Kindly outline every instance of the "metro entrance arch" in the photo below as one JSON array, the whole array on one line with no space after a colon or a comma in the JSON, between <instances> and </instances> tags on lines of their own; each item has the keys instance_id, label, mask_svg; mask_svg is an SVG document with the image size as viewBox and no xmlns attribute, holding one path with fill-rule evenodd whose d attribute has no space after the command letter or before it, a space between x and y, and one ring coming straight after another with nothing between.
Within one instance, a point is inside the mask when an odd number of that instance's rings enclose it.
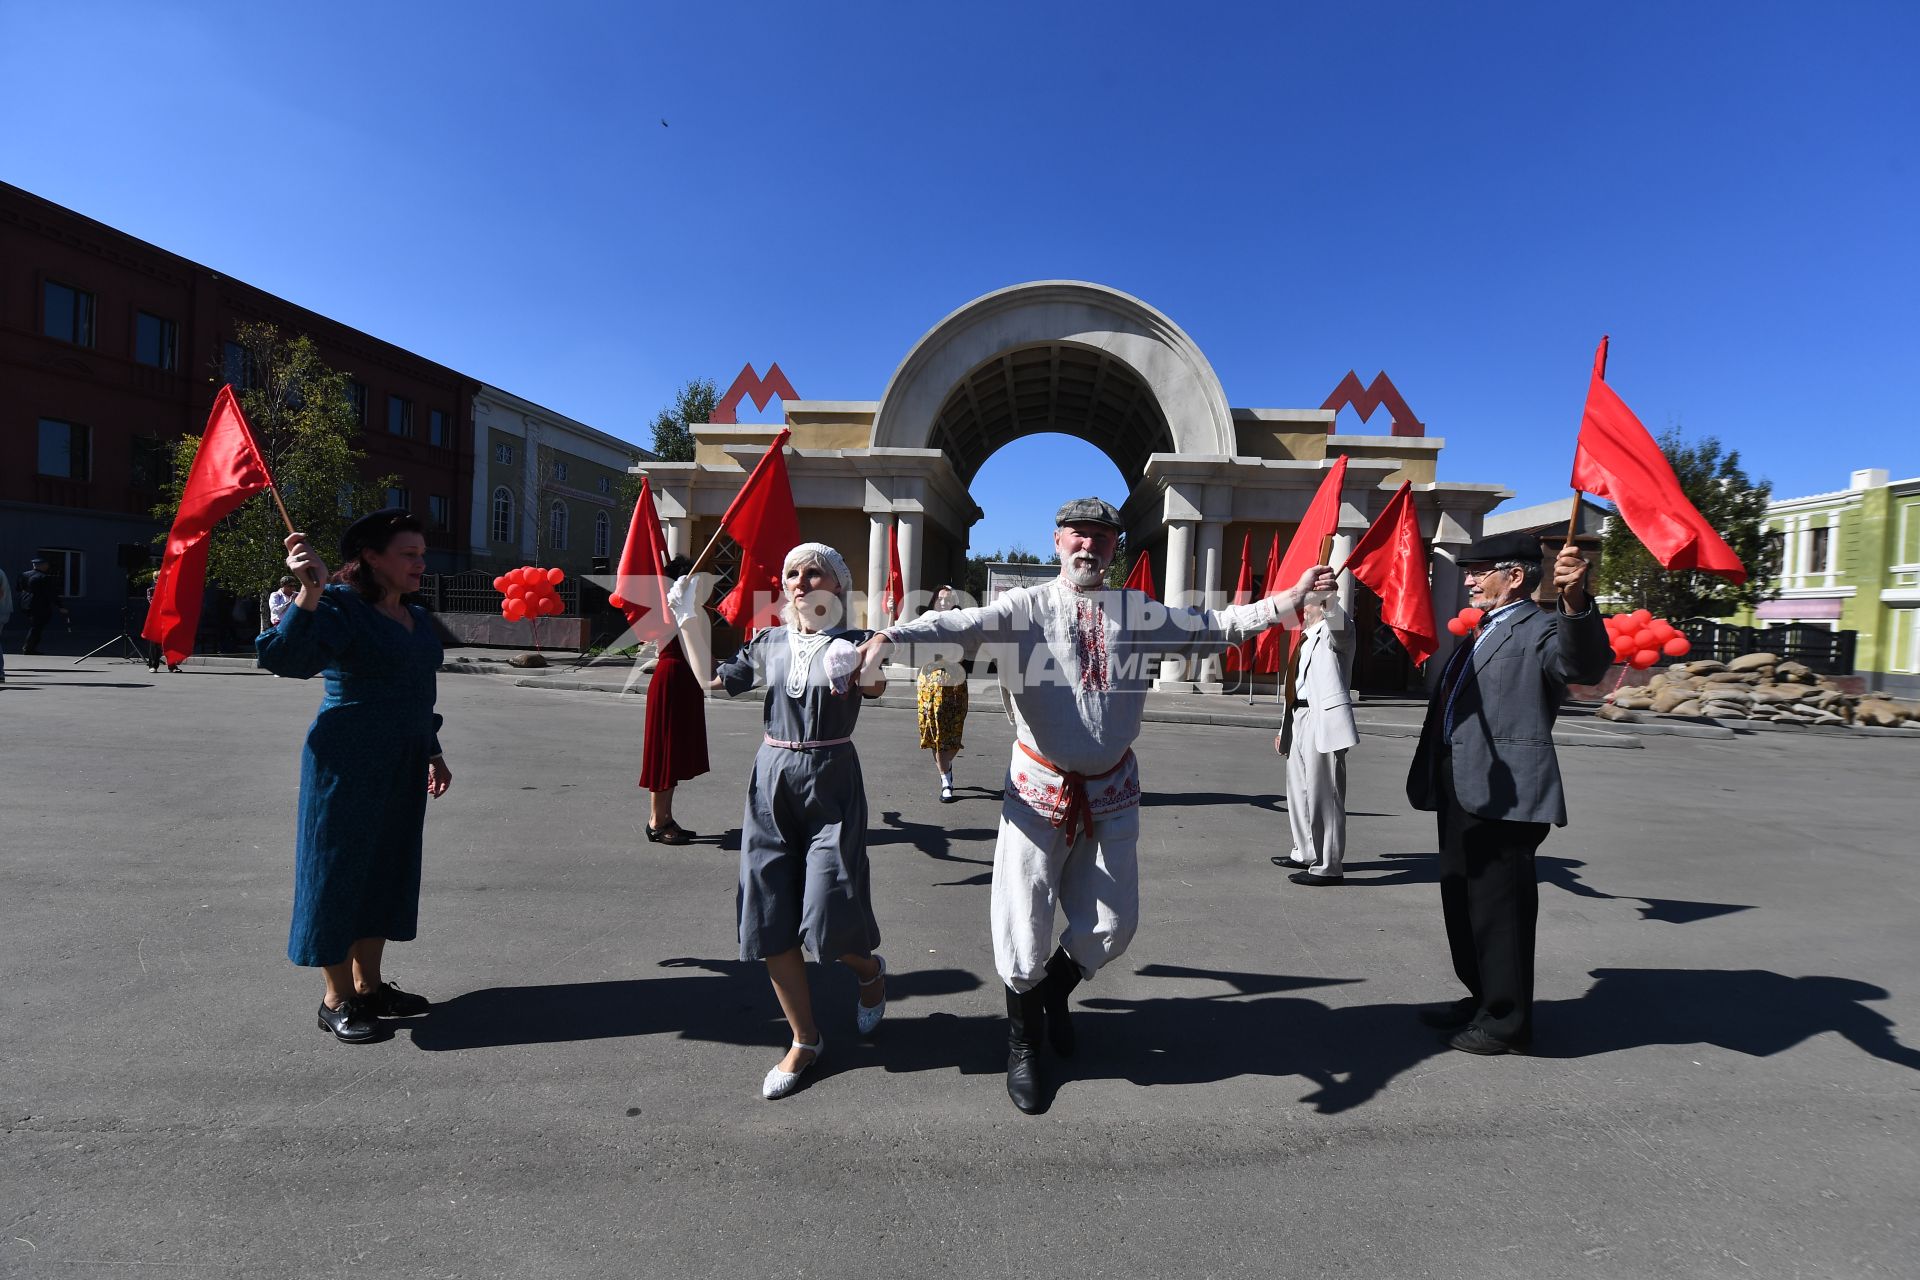
<instances>
[{"instance_id":1,"label":"metro entrance arch","mask_svg":"<svg viewBox=\"0 0 1920 1280\"><path fill-rule=\"evenodd\" d=\"M1133 483L1121 506L1129 548L1150 554L1164 598L1220 604L1238 572L1241 535L1251 532L1257 573L1274 529L1285 543L1334 457L1349 456L1335 563L1403 481L1410 480L1433 553L1435 610L1444 618L1460 607L1453 552L1479 535L1482 516L1509 494L1497 484L1440 482L1435 475L1443 440L1423 435L1333 435L1336 409L1234 408L1200 348L1166 315L1122 291L1083 281L1041 281L997 290L954 310L912 344L877 401L787 400L782 406L791 435L788 467L804 535L839 546L866 589L865 616L877 624L891 530L898 538L907 593L964 577L969 527L983 515L967 489L990 454L1015 439L1046 431L1076 436L1100 448ZM670 553L701 547L778 426L696 425L693 462L646 462L633 470L651 477ZM1214 670L1172 661L1163 668L1157 687L1171 691L1217 691ZM1033 513L1037 537L1045 536L1052 507ZM1060 499L1082 496L1064 476Z\"/></svg>"}]
</instances>

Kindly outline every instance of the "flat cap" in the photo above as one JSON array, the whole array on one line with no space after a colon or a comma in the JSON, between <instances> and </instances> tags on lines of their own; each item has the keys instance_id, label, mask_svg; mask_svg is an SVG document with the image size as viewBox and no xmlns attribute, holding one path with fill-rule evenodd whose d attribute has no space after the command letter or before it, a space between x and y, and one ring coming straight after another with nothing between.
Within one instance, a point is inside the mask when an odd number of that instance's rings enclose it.
<instances>
[{"instance_id":1,"label":"flat cap","mask_svg":"<svg viewBox=\"0 0 1920 1280\"><path fill-rule=\"evenodd\" d=\"M1538 536L1524 531L1513 531L1484 537L1472 543L1456 557L1456 563L1497 563L1507 561L1538 563L1543 560L1543 550Z\"/></svg>"},{"instance_id":2,"label":"flat cap","mask_svg":"<svg viewBox=\"0 0 1920 1280\"><path fill-rule=\"evenodd\" d=\"M1109 503L1097 497L1086 497L1067 502L1056 512L1056 527L1063 527L1076 522L1083 522L1105 524L1120 532L1123 528L1118 511Z\"/></svg>"}]
</instances>

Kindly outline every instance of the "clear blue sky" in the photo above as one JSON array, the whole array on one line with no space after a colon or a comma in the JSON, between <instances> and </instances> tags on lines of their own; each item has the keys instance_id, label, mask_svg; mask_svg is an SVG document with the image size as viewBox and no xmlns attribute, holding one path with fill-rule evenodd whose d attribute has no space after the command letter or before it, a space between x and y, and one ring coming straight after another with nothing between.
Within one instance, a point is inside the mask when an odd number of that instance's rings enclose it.
<instances>
[{"instance_id":1,"label":"clear blue sky","mask_svg":"<svg viewBox=\"0 0 1920 1280\"><path fill-rule=\"evenodd\" d=\"M1236 406L1313 407L1346 371L1387 371L1446 448L1441 477L1504 483L1525 503L1561 496L1593 346L1612 333L1611 381L1651 428L1718 435L1783 496L1839 488L1856 466L1920 474L1916 357L1920 5L1908 4L963 4L957 5L32 3L4 0L0 19L0 176L43 196L641 444L652 416L684 379L779 361L806 398L875 400L914 339L953 307L1019 280L1070 276L1117 286L1162 309L1198 341ZM1052 505L1089 488L1120 496L1119 475L1087 446L1038 440L1002 451L981 476L975 547L1044 543Z\"/></svg>"}]
</instances>

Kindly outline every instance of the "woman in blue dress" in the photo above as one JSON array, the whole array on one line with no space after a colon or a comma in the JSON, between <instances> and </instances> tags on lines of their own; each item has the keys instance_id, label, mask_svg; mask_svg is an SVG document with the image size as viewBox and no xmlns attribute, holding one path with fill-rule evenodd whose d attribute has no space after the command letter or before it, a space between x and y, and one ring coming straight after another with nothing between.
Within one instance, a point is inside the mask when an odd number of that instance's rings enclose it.
<instances>
[{"instance_id":1,"label":"woman in blue dress","mask_svg":"<svg viewBox=\"0 0 1920 1280\"><path fill-rule=\"evenodd\" d=\"M765 734L749 781L743 825L737 907L740 957L764 962L791 1032L790 1050L762 1081L762 1097L778 1099L792 1092L824 1050L824 1039L815 1023L805 957L836 958L853 972L859 984L855 1023L863 1034L875 1030L885 1011L885 963L875 950L881 938L871 905L866 841L867 811L860 761L851 741L862 697L877 697L886 687L881 677L862 683L857 645L868 633L842 627L851 576L841 555L822 543L803 543L787 554L782 575L787 624L762 630L732 659L718 664L712 685L734 695L765 684Z\"/></svg>"},{"instance_id":2,"label":"woman in blue dress","mask_svg":"<svg viewBox=\"0 0 1920 1280\"><path fill-rule=\"evenodd\" d=\"M442 647L424 609L403 603L403 595L418 590L425 565L425 540L419 521L403 509L386 509L359 519L341 539L341 570L329 585L326 566L301 533L289 535L287 565L300 580L300 593L279 624L257 638L258 665L280 676L305 679L323 673L326 692L302 752L294 901L288 951L292 964L322 968L326 983L317 1025L343 1042L360 1043L382 1036L380 1019L422 1015L430 1002L382 979L384 945L416 937L425 801L444 794L452 781L436 735L442 718L433 711Z\"/></svg>"}]
</instances>

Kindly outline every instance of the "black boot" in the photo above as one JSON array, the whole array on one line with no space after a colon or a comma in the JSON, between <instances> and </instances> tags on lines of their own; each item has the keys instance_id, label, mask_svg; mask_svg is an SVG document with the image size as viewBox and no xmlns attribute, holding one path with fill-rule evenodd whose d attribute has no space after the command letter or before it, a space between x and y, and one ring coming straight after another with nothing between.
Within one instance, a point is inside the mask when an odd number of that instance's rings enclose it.
<instances>
[{"instance_id":1,"label":"black boot","mask_svg":"<svg viewBox=\"0 0 1920 1280\"><path fill-rule=\"evenodd\" d=\"M1009 987L1007 991L1007 1011L1009 1023L1007 1085L1009 1095L1018 1109L1027 1114L1037 1114L1045 1109L1037 1040L1040 1020L1044 1017L1040 991L1036 989L1021 994Z\"/></svg>"},{"instance_id":2,"label":"black boot","mask_svg":"<svg viewBox=\"0 0 1920 1280\"><path fill-rule=\"evenodd\" d=\"M1054 1052L1062 1058L1072 1058L1076 1045L1075 1033L1070 1019L1069 996L1082 979L1079 965L1061 949L1057 949L1046 965L1046 977L1040 988L1047 1020L1049 1042Z\"/></svg>"}]
</instances>

